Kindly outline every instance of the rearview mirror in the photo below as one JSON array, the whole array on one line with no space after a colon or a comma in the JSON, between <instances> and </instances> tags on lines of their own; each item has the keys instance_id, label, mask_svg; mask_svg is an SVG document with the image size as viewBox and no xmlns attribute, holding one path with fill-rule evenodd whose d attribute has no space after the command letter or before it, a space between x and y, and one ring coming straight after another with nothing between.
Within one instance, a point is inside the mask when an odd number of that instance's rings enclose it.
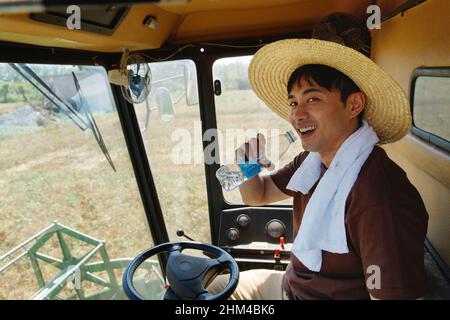
<instances>
[{"instance_id":1,"label":"rearview mirror","mask_svg":"<svg viewBox=\"0 0 450 320\"><path fill-rule=\"evenodd\" d=\"M193 61L187 60L189 61L185 61L184 66L185 89L186 91L186 104L189 106L195 105L199 103L198 89L197 80L196 70L195 65Z\"/></svg>"},{"instance_id":2,"label":"rearview mirror","mask_svg":"<svg viewBox=\"0 0 450 320\"><path fill-rule=\"evenodd\" d=\"M156 89L155 96L156 103L159 114L160 120L166 122L168 122L172 120L174 116L175 112L175 111L171 95L170 96L170 91L165 87L160 87Z\"/></svg>"}]
</instances>

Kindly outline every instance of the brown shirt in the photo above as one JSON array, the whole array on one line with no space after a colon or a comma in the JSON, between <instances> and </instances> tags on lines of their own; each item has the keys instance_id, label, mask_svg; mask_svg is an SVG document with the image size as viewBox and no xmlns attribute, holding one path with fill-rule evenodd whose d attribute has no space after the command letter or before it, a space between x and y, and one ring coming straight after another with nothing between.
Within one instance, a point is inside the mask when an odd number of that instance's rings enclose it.
<instances>
[{"instance_id":1,"label":"brown shirt","mask_svg":"<svg viewBox=\"0 0 450 320\"><path fill-rule=\"evenodd\" d=\"M404 171L390 159L382 148L376 146L364 164L346 200L345 223L349 253L337 254L322 250L322 266L320 272L313 272L308 269L291 253L291 262L287 268L283 283L283 287L292 299L369 299L369 294L378 299L416 299L425 295L424 242L427 228L428 216L422 200L418 192L408 179ZM270 176L281 191L293 197L294 237L298 232L306 206L317 184L305 195L285 189L290 178L309 153L303 151L291 162ZM375 272L372 266L379 266L380 288L376 288Z\"/></svg>"}]
</instances>

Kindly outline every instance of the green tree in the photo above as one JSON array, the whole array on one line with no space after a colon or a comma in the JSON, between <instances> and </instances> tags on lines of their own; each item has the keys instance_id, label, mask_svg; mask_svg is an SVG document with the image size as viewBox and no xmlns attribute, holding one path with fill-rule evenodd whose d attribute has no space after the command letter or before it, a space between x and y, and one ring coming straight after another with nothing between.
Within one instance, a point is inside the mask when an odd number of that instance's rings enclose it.
<instances>
[{"instance_id":1,"label":"green tree","mask_svg":"<svg viewBox=\"0 0 450 320\"><path fill-rule=\"evenodd\" d=\"M22 97L23 101L28 101L27 98L25 94L25 90L22 85L18 85L18 87L16 89L17 94Z\"/></svg>"},{"instance_id":2,"label":"green tree","mask_svg":"<svg viewBox=\"0 0 450 320\"><path fill-rule=\"evenodd\" d=\"M3 96L3 102L6 103L7 101L9 90L9 84L3 84L2 88L0 90L0 95Z\"/></svg>"}]
</instances>

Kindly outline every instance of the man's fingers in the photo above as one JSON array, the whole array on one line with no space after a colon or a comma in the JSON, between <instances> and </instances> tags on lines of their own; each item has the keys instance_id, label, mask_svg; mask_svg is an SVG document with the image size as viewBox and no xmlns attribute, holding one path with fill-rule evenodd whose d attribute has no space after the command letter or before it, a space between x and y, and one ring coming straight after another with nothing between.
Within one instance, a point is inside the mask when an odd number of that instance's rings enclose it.
<instances>
[{"instance_id":1,"label":"man's fingers","mask_svg":"<svg viewBox=\"0 0 450 320\"><path fill-rule=\"evenodd\" d=\"M263 168L268 169L266 170L271 171L275 169L275 165L268 159L264 157L264 158L259 161L260 166Z\"/></svg>"},{"instance_id":2,"label":"man's fingers","mask_svg":"<svg viewBox=\"0 0 450 320\"><path fill-rule=\"evenodd\" d=\"M245 151L242 145L240 148L236 149L236 163L240 164L245 162Z\"/></svg>"},{"instance_id":3,"label":"man's fingers","mask_svg":"<svg viewBox=\"0 0 450 320\"><path fill-rule=\"evenodd\" d=\"M267 159L265 153L266 140L263 134L258 133L256 137L249 139L249 141L243 144L235 151L236 161L238 163L242 163L250 161L251 162L258 162L262 167L270 169L273 165L270 160Z\"/></svg>"},{"instance_id":4,"label":"man's fingers","mask_svg":"<svg viewBox=\"0 0 450 320\"><path fill-rule=\"evenodd\" d=\"M245 162L248 162L250 159L250 147L249 142L247 142L244 144L245 156Z\"/></svg>"},{"instance_id":5,"label":"man's fingers","mask_svg":"<svg viewBox=\"0 0 450 320\"><path fill-rule=\"evenodd\" d=\"M261 147L265 148L266 143L266 139L264 135L262 133L258 133L257 136L257 138L259 142L260 147Z\"/></svg>"},{"instance_id":6,"label":"man's fingers","mask_svg":"<svg viewBox=\"0 0 450 320\"><path fill-rule=\"evenodd\" d=\"M258 140L255 138L251 138L248 143L249 145L249 154L248 152L249 159L250 161L255 162L257 161L259 157L258 150Z\"/></svg>"}]
</instances>

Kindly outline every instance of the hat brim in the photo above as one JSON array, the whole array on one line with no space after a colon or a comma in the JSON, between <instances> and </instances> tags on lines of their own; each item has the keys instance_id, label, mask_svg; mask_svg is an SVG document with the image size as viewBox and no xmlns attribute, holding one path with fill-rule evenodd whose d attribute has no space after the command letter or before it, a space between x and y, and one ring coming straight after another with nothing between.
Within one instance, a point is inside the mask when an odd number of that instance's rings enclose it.
<instances>
[{"instance_id":1,"label":"hat brim","mask_svg":"<svg viewBox=\"0 0 450 320\"><path fill-rule=\"evenodd\" d=\"M380 140L380 144L389 143L399 140L410 131L412 122L410 106L405 94L397 82L370 59L357 51L339 44L332 42L314 39L288 39L274 42L263 47L254 55L249 67L249 80L252 88L256 94L266 105L283 118L289 121L289 111L287 85L290 76L298 67L308 64L320 64L329 66L338 70L351 78L366 96L366 105L364 111L364 118L373 128Z\"/></svg>"}]
</instances>

